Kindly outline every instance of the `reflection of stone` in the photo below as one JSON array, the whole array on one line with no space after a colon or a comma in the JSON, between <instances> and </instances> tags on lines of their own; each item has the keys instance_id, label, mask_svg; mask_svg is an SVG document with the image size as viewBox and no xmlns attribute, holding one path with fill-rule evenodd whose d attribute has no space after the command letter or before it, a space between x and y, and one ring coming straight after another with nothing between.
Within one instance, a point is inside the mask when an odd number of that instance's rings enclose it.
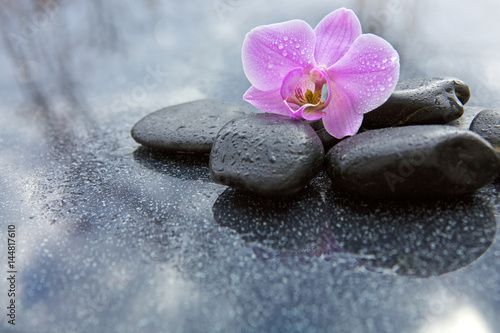
<instances>
[{"instance_id":1,"label":"reflection of stone","mask_svg":"<svg viewBox=\"0 0 500 333\"><path fill-rule=\"evenodd\" d=\"M182 179L193 180L211 181L208 166L209 159L208 155L183 154L175 153L170 153L152 149L140 145L133 153L134 160L149 169L174 177Z\"/></svg>"},{"instance_id":2,"label":"reflection of stone","mask_svg":"<svg viewBox=\"0 0 500 333\"><path fill-rule=\"evenodd\" d=\"M337 240L345 252L362 255L361 261L373 266L391 269L398 274L419 277L436 276L465 267L480 257L491 245L496 232L496 220L487 203L478 198L429 202L392 202L366 201L345 197L330 191L327 195L327 204L330 208L330 224Z\"/></svg>"},{"instance_id":3,"label":"reflection of stone","mask_svg":"<svg viewBox=\"0 0 500 333\"><path fill-rule=\"evenodd\" d=\"M324 228L325 222L328 218L325 207L320 195L316 192L307 188L295 196L282 200L271 200L229 188L218 197L212 209L215 220L221 225L236 230L244 240L252 242L256 241L283 254L303 253L304 249L309 250L314 247L320 234Z\"/></svg>"}]
</instances>

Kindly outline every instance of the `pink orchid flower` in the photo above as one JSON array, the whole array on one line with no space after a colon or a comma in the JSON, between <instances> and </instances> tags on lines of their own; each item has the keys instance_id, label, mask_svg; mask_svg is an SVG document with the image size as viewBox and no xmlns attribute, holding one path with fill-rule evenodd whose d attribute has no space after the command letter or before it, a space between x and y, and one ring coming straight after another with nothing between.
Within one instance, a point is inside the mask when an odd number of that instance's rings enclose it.
<instances>
[{"instance_id":1,"label":"pink orchid flower","mask_svg":"<svg viewBox=\"0 0 500 333\"><path fill-rule=\"evenodd\" d=\"M363 114L375 109L386 101L394 90L399 77L399 54L386 40L371 34L362 34L360 22L353 11L342 8L327 15L314 30L303 20L295 20L256 27L246 35L242 50L243 69L252 86L244 95L244 99L262 111L302 118L306 120L323 119L325 129L336 138L340 138L357 133L363 120Z\"/></svg>"}]
</instances>

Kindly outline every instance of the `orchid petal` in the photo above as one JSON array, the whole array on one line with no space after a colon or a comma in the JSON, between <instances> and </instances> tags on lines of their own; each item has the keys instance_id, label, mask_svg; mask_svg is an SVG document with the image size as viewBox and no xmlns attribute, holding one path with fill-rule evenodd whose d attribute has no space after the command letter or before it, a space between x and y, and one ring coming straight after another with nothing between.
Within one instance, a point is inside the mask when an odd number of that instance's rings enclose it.
<instances>
[{"instance_id":1,"label":"orchid petal","mask_svg":"<svg viewBox=\"0 0 500 333\"><path fill-rule=\"evenodd\" d=\"M323 124L328 133L336 138L340 139L344 137L356 134L360 128L363 118L363 114L356 112L356 111L352 102L348 95L342 90L342 88L333 83L333 95L329 105L323 110L327 113L323 118Z\"/></svg>"},{"instance_id":2,"label":"orchid petal","mask_svg":"<svg viewBox=\"0 0 500 333\"><path fill-rule=\"evenodd\" d=\"M316 64L328 67L332 65L344 56L353 43L361 34L361 24L353 11L342 8L327 15L317 26L314 31L316 35L315 56Z\"/></svg>"},{"instance_id":3,"label":"orchid petal","mask_svg":"<svg viewBox=\"0 0 500 333\"><path fill-rule=\"evenodd\" d=\"M252 86L244 95L243 99L262 111L267 112L279 114L289 116L289 111L287 107L284 103L281 97L279 89L272 91L263 91L259 90Z\"/></svg>"},{"instance_id":4,"label":"orchid petal","mask_svg":"<svg viewBox=\"0 0 500 333\"><path fill-rule=\"evenodd\" d=\"M366 34L359 37L352 45L346 54L335 64L328 68L328 72L337 87L341 87L351 103L351 107L356 113L363 114L372 110L383 104L391 95L397 83L399 76L399 56L396 50L385 40L377 36L370 34Z\"/></svg>"},{"instance_id":5,"label":"orchid petal","mask_svg":"<svg viewBox=\"0 0 500 333\"><path fill-rule=\"evenodd\" d=\"M281 86L280 91L282 100L286 100L290 102L296 102L302 98L307 90L314 92L315 88L315 84L311 80L309 75L304 73L304 69L300 67L291 70L285 77Z\"/></svg>"},{"instance_id":6,"label":"orchid petal","mask_svg":"<svg viewBox=\"0 0 500 333\"><path fill-rule=\"evenodd\" d=\"M321 110L316 109L317 105L311 104L310 103L302 105L299 109L295 110L294 110L289 106L288 102L284 101L285 105L287 106L289 111L289 115L294 118L299 117L308 121L312 121L317 120L322 118L327 114Z\"/></svg>"},{"instance_id":7,"label":"orchid petal","mask_svg":"<svg viewBox=\"0 0 500 333\"><path fill-rule=\"evenodd\" d=\"M263 91L275 90L280 88L283 79L293 68L302 67L306 69L311 68L315 65L314 58L314 50L316 37L311 27L305 22L301 20L293 20L286 22L262 26L253 29L247 34L243 43L242 52L243 69L251 84L256 88Z\"/></svg>"}]
</instances>

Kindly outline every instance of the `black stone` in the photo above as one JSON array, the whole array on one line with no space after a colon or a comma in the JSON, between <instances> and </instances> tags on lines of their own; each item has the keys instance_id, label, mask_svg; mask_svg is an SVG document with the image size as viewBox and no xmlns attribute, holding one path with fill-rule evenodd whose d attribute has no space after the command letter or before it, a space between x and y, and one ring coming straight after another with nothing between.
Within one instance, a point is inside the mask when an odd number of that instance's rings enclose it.
<instances>
[{"instance_id":1,"label":"black stone","mask_svg":"<svg viewBox=\"0 0 500 333\"><path fill-rule=\"evenodd\" d=\"M131 134L135 141L147 147L169 151L180 151L198 153L209 153L216 135L222 126L230 120L236 117L247 114L254 113L253 111L224 101L212 100L198 100L191 102L167 107L147 115L134 125L132 129Z\"/></svg>"},{"instance_id":2,"label":"black stone","mask_svg":"<svg viewBox=\"0 0 500 333\"><path fill-rule=\"evenodd\" d=\"M500 109L488 109L480 112L474 119L470 127L470 130L475 132L492 144L495 149L500 153Z\"/></svg>"},{"instance_id":3,"label":"black stone","mask_svg":"<svg viewBox=\"0 0 500 333\"><path fill-rule=\"evenodd\" d=\"M403 198L407 197L424 198L460 195L474 192L494 180L498 173L500 164L498 155L489 143L473 132L445 125L430 125L428 126L412 126L368 131L343 140L329 151L326 157L328 174L332 180L332 185L355 195L377 198Z\"/></svg>"},{"instance_id":4,"label":"black stone","mask_svg":"<svg viewBox=\"0 0 500 333\"><path fill-rule=\"evenodd\" d=\"M311 126L316 132L316 133L322 142L325 150L326 151L330 150L330 149L342 140L343 139L338 139L333 136L327 132L325 128L324 127L322 119L314 121L308 122Z\"/></svg>"},{"instance_id":5,"label":"black stone","mask_svg":"<svg viewBox=\"0 0 500 333\"><path fill-rule=\"evenodd\" d=\"M465 129L469 129L472 122L476 115L480 112L486 109L485 107L471 106L465 106L463 115L459 118L453 121L446 124L447 125L458 127Z\"/></svg>"},{"instance_id":6,"label":"black stone","mask_svg":"<svg viewBox=\"0 0 500 333\"><path fill-rule=\"evenodd\" d=\"M454 78L444 77L436 78L424 78L412 79L400 82L391 96L385 103L376 109L365 114L362 127L368 129L374 129L388 127L413 125L444 124L452 121L460 117L464 113L463 105L466 104L470 97L470 91L468 86L462 81Z\"/></svg>"},{"instance_id":7,"label":"black stone","mask_svg":"<svg viewBox=\"0 0 500 333\"><path fill-rule=\"evenodd\" d=\"M324 129L317 130L316 133L320 139L323 144L325 151L327 151L340 142L341 140L334 137L330 134L323 128Z\"/></svg>"},{"instance_id":8,"label":"black stone","mask_svg":"<svg viewBox=\"0 0 500 333\"><path fill-rule=\"evenodd\" d=\"M213 180L218 183L254 192L262 195L279 197L296 193L309 183L312 178L321 170L324 157L324 151L322 143L313 129L307 122L275 114L254 114L235 119L227 123L217 134L210 157L210 172Z\"/></svg>"}]
</instances>

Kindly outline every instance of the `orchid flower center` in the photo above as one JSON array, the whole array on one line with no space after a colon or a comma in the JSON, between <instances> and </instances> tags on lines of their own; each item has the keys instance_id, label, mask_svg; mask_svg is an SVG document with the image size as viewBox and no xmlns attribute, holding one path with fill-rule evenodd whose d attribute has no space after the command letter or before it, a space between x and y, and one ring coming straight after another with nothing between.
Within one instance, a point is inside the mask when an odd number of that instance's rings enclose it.
<instances>
[{"instance_id":1,"label":"orchid flower center","mask_svg":"<svg viewBox=\"0 0 500 333\"><path fill-rule=\"evenodd\" d=\"M325 68L315 67L309 70L304 71L300 66L290 71L283 80L280 91L281 96L292 117L300 117L309 120L316 120L325 116L325 109L330 103L332 93L331 86L331 81Z\"/></svg>"},{"instance_id":2,"label":"orchid flower center","mask_svg":"<svg viewBox=\"0 0 500 333\"><path fill-rule=\"evenodd\" d=\"M321 69L314 67L316 68L311 69L303 83L294 89L294 95L287 100L298 105L311 104L314 106L319 106L320 104L325 102L328 96L328 87L326 78Z\"/></svg>"}]
</instances>

